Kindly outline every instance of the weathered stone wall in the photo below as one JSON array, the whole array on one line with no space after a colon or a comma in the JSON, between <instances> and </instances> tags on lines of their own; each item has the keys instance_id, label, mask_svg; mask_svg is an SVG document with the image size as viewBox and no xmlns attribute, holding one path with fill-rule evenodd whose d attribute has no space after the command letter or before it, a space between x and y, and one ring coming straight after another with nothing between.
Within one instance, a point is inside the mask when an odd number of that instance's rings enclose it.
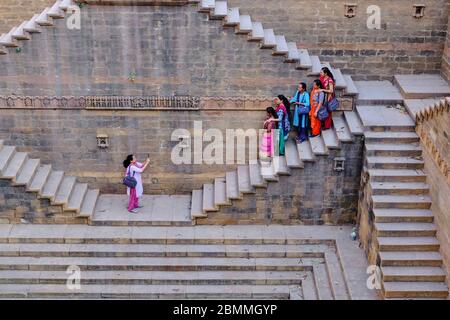
<instances>
[{"instance_id":1,"label":"weathered stone wall","mask_svg":"<svg viewBox=\"0 0 450 320\"><path fill-rule=\"evenodd\" d=\"M356 76L356 79L389 79L393 74L428 73L440 73L442 54L446 37L448 13L446 0L434 0L426 1L425 17L418 19L413 17L415 2L404 0L395 1L385 0L376 1L366 0L356 1L322 0L315 1L305 0L284 0L280 1L266 0L251 1L235 0L229 0L229 5L241 8L241 13L251 15L254 20L261 21L265 28L274 28L277 34L284 34L289 40L297 42L298 46L309 49L313 53L320 55L322 60L331 62L345 72ZM368 30L366 21L369 16L366 12L368 6L376 4L381 8L381 30ZM352 18L345 17L345 3L357 3L356 17Z\"/></svg>"},{"instance_id":2,"label":"weathered stone wall","mask_svg":"<svg viewBox=\"0 0 450 320\"><path fill-rule=\"evenodd\" d=\"M233 84L233 73L229 71L230 67L245 70L249 78L259 78L255 83L267 82L280 87L285 79L293 76L290 65L273 68L274 63L279 64L280 59L269 55L256 50L255 44L249 44L233 34L233 28L223 32L219 22L206 22L206 15L197 13L194 5L160 7L148 6L98 6L89 4L83 8L83 27L80 32L63 30L64 21L56 21L57 28L51 28L42 35L33 35L33 41L26 45L21 57L33 55L33 63L25 64L15 56L10 63L16 63L20 72L10 67L8 72L0 75L15 76L24 79L32 77L23 83L22 88L30 92L37 82L47 75L52 79L49 84L61 83L55 89L50 86L41 90L78 94L77 89L86 92L91 84L93 92L109 94L113 90L117 95L122 91L135 92L139 95L144 91L186 91L185 83L200 85L206 76L213 85L228 85L220 79L220 75L229 82L227 93L247 85L249 79ZM285 0L280 1L266 0L251 1L229 0L229 6L238 6L243 14L251 14L252 18L261 21L266 28L273 28L277 34L284 34L290 40L318 55L324 60L361 79L388 79L397 73L439 73L442 67L445 76L448 72L448 49L444 52L448 23L448 6L446 0L431 0L426 2L425 17L418 19L413 17L413 2L405 0L395 1L382 0L375 3L381 7L381 30L371 30L367 28L367 6L375 4L368 0L358 1L356 17L350 18L344 17L346 2L338 0L329 1ZM22 2L3 0L0 12L0 32L5 32L55 1L35 0ZM131 72L137 72L137 83L130 87L126 80ZM67 88L65 84L71 76L79 88ZM255 65L263 63L265 71L260 73L254 70ZM164 0L163 4L181 4L185 2ZM135 1L140 4L144 3L155 4L159 1ZM234 50L245 53L228 56ZM177 89L171 88L169 84L179 84ZM124 60L135 62L122 66ZM109 90L103 86L107 83L111 84ZM0 89L6 89L5 85L0 83ZM189 54L180 52L182 47ZM166 71L157 72L163 66ZM154 49L158 43L161 50ZM305 77L301 74L293 78ZM126 4L134 1L121 1ZM8 58L2 57L0 63ZM106 3L118 3L114 0ZM43 72L47 68L52 71ZM48 47L50 51L42 50Z\"/></svg>"},{"instance_id":3,"label":"weathered stone wall","mask_svg":"<svg viewBox=\"0 0 450 320\"><path fill-rule=\"evenodd\" d=\"M171 159L171 150L179 141L170 142L173 130L184 128L193 133L194 121L202 121L204 130L211 128L218 128L225 134L225 129L240 128L244 129L261 127L265 116L264 112L230 110L196 111L163 111L103 110L34 110L18 109L10 110L2 109L0 113L0 139L5 139L5 144L17 145L20 150L30 152L32 157L40 158L44 163L52 164L55 169L63 170L68 174L80 177L80 182L89 182L92 188L100 188L103 193L123 193L124 189L121 183L124 171L122 164L127 154L134 153L143 161L150 152L151 164L143 179L146 193L155 194L166 194L187 193L216 177L224 174L227 167L223 165L173 165ZM108 149L97 148L96 134L107 134L110 140ZM229 165L228 169L236 167ZM205 142L204 146L210 143Z\"/></svg>"},{"instance_id":4,"label":"weathered stone wall","mask_svg":"<svg viewBox=\"0 0 450 320\"><path fill-rule=\"evenodd\" d=\"M290 94L291 88L301 80L314 80L306 77L306 71L295 70L294 65L283 63L283 58L271 56L271 50L261 50L257 44L246 41L245 36L236 36L233 28L223 29L220 21L208 21L207 16L197 12L197 8L192 6L98 6L88 5L82 8L81 30L68 30L64 20L55 20L55 27L46 28L41 34L34 34L32 40L23 43L23 49L19 54L11 48L9 54L0 57L0 94L5 95L124 95L139 96L154 95L239 96Z\"/></svg>"},{"instance_id":5,"label":"weathered stone wall","mask_svg":"<svg viewBox=\"0 0 450 320\"><path fill-rule=\"evenodd\" d=\"M444 78L448 81L450 81L450 3L447 4L448 18L448 22L447 37L444 49L442 63L442 71L441 73Z\"/></svg>"},{"instance_id":6,"label":"weathered stone wall","mask_svg":"<svg viewBox=\"0 0 450 320\"><path fill-rule=\"evenodd\" d=\"M202 187L203 183L211 183L214 178L224 176L227 170L236 169L236 165L204 165L192 164L174 165L171 160L172 149L178 142L169 142L174 129L184 128L193 131L193 121L202 120L204 129L217 128L225 134L226 129L241 128L245 130L251 128L260 129L265 112L253 111L222 110L182 111L145 111L49 110L3 109L0 113L0 138L5 140L5 144L14 144L22 151L30 152L30 157L40 158L43 163L49 163L56 169L77 177L79 181L89 183L91 188L100 188L102 193L124 193L125 189L121 182L124 172L122 162L128 153L135 153L142 160L150 153L151 165L143 176L144 189L147 194L188 194L194 189ZM257 208L256 216L260 219L268 207L272 213L274 220L285 218L299 219L313 224L350 221L356 214L357 193L358 193L362 143L359 141L345 145L341 151L332 151L329 157L318 156L316 163L306 165L304 170L293 170L293 176L289 178L281 178L281 183L269 187L268 191L258 191L258 202L253 202L249 208ZM342 154L346 159L346 172L335 172L333 158ZM99 133L108 135L110 139L110 147L106 149L97 148L96 137ZM247 204L243 201L236 210ZM204 148L210 142L204 142Z\"/></svg>"},{"instance_id":7,"label":"weathered stone wall","mask_svg":"<svg viewBox=\"0 0 450 320\"><path fill-rule=\"evenodd\" d=\"M20 25L24 21L30 19L34 14L39 13L47 7L52 5L56 0L28 0L24 1L12 0L0 0L0 34L4 33L9 31L12 27Z\"/></svg>"},{"instance_id":8,"label":"weathered stone wall","mask_svg":"<svg viewBox=\"0 0 450 320\"><path fill-rule=\"evenodd\" d=\"M355 143L343 143L340 150L330 150L329 156L317 156L315 162L305 164L304 169L291 169L291 176L280 176L279 182L269 182L267 188L256 188L256 195L244 195L243 200L233 200L233 205L229 207L222 207L220 212L210 212L207 219L197 219L197 224L291 224L295 223L304 224L328 224L332 225L355 222L357 214L358 196L362 163L363 143L362 138L355 138ZM334 171L334 161L335 157L345 157L345 171Z\"/></svg>"},{"instance_id":9,"label":"weathered stone wall","mask_svg":"<svg viewBox=\"0 0 450 320\"><path fill-rule=\"evenodd\" d=\"M432 209L438 230L438 237L441 247L441 251L447 272L450 277L450 137L450 109L447 103L445 108L439 106L439 110L429 114L429 118L418 120L417 130L422 142L425 165L425 169L427 173L427 182L430 187L430 192L432 200Z\"/></svg>"}]
</instances>

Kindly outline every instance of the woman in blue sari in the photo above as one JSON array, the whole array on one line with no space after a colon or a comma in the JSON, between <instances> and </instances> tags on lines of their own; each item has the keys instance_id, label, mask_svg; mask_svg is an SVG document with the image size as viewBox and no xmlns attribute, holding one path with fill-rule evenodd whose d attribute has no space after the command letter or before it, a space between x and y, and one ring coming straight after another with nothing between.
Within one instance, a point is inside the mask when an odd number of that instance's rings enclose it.
<instances>
[{"instance_id":1,"label":"woman in blue sari","mask_svg":"<svg viewBox=\"0 0 450 320\"><path fill-rule=\"evenodd\" d=\"M308 136L308 129L309 125L308 123L309 119L310 105L310 97L308 93L306 84L302 82L299 85L298 90L292 98L290 103L295 106L293 124L293 126L297 127L298 132L297 141L301 143L302 142L307 140Z\"/></svg>"}]
</instances>

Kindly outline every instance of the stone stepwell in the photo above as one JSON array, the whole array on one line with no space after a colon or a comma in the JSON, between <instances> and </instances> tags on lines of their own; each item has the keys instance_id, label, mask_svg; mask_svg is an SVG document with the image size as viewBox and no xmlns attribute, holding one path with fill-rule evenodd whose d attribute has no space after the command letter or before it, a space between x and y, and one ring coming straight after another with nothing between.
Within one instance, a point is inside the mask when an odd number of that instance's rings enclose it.
<instances>
[{"instance_id":1,"label":"stone stepwell","mask_svg":"<svg viewBox=\"0 0 450 320\"><path fill-rule=\"evenodd\" d=\"M234 299L377 299L376 291L366 288L366 261L356 242L350 240L351 227L283 226L237 226L147 227L143 226L125 227L69 225L0 225L0 297L37 299L56 298L113 298ZM67 286L69 274L65 271L69 268L80 272L80 289Z\"/></svg>"},{"instance_id":2,"label":"stone stepwell","mask_svg":"<svg viewBox=\"0 0 450 320\"><path fill-rule=\"evenodd\" d=\"M442 268L443 262L438 241L436 237L436 226L431 208L431 200L427 183L419 137L415 132L415 125L404 108L363 106L358 106L357 109L363 123L365 140L365 179L365 193L367 206L364 210L369 216L369 224L373 224L370 244L373 248L377 263L381 267L382 281L382 293L385 298L446 298L449 292L446 282L446 276Z\"/></svg>"}]
</instances>

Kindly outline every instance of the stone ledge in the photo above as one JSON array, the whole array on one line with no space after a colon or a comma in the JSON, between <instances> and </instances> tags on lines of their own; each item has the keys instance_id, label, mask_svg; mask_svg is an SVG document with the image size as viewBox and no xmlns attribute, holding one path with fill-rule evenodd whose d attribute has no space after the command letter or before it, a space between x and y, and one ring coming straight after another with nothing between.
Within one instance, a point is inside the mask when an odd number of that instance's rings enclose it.
<instances>
[{"instance_id":1,"label":"stone ledge","mask_svg":"<svg viewBox=\"0 0 450 320\"><path fill-rule=\"evenodd\" d=\"M224 110L240 110L259 111L264 110L268 107L273 105L273 98L260 96L254 97L206 97L184 96L151 96L143 97L121 96L82 96L80 97L70 96L0 96L0 109L71 109L104 110L182 110L186 111L209 110L213 111ZM337 111L352 111L354 102L352 98L340 97L340 107Z\"/></svg>"}]
</instances>

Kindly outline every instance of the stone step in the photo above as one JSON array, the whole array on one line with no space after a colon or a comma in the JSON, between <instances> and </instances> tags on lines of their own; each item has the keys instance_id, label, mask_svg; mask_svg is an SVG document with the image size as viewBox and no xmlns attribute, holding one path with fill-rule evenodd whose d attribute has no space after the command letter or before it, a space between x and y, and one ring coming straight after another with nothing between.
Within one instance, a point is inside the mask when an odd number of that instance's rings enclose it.
<instances>
[{"instance_id":1,"label":"stone step","mask_svg":"<svg viewBox=\"0 0 450 320\"><path fill-rule=\"evenodd\" d=\"M83 201L79 214L80 217L93 217L94 211L95 213L95 208L99 197L99 193L100 193L98 189L94 189L96 190L88 190Z\"/></svg>"},{"instance_id":2,"label":"stone step","mask_svg":"<svg viewBox=\"0 0 450 320\"><path fill-rule=\"evenodd\" d=\"M0 243L59 243L74 244L78 243L87 244L93 243L100 244L221 244L330 244L328 226L321 227L324 231L320 234L320 238L312 236L317 227L309 226L279 226L280 232L274 232L271 227L257 225L235 226L214 226L210 225L190 227L162 226L93 226L82 225L32 224L0 225Z\"/></svg>"},{"instance_id":3,"label":"stone step","mask_svg":"<svg viewBox=\"0 0 450 320\"><path fill-rule=\"evenodd\" d=\"M236 245L228 244L117 244L98 244L94 243L86 244L31 243L20 244L18 243L0 243L0 256L5 257L12 257L16 256L29 257L142 257L196 257L261 258L323 258L328 246L324 244L310 244L290 245L264 244L250 245L240 244Z\"/></svg>"},{"instance_id":4,"label":"stone step","mask_svg":"<svg viewBox=\"0 0 450 320\"><path fill-rule=\"evenodd\" d=\"M400 144L409 143L419 142L419 136L414 132L393 132L391 131L379 132L368 131L364 133L365 137L366 143L396 143Z\"/></svg>"},{"instance_id":5,"label":"stone step","mask_svg":"<svg viewBox=\"0 0 450 320\"><path fill-rule=\"evenodd\" d=\"M0 55L4 55L8 53L8 51L6 47L0 42ZM0 38L1 40L1 35Z\"/></svg>"},{"instance_id":6,"label":"stone step","mask_svg":"<svg viewBox=\"0 0 450 320\"><path fill-rule=\"evenodd\" d=\"M332 118L333 116L333 121L335 133L337 137L340 142L352 142L353 140L352 134L342 114L333 113Z\"/></svg>"},{"instance_id":7,"label":"stone step","mask_svg":"<svg viewBox=\"0 0 450 320\"><path fill-rule=\"evenodd\" d=\"M369 169L422 169L424 166L424 162L425 161L409 157L389 157L371 156L367 156L366 158Z\"/></svg>"},{"instance_id":8,"label":"stone step","mask_svg":"<svg viewBox=\"0 0 450 320\"><path fill-rule=\"evenodd\" d=\"M252 186L250 181L250 177L249 166L245 165L239 165L237 169L238 183L239 193L244 194L253 193L255 192Z\"/></svg>"},{"instance_id":9,"label":"stone step","mask_svg":"<svg viewBox=\"0 0 450 320\"><path fill-rule=\"evenodd\" d=\"M286 157L284 156L276 156L272 158L273 173L274 171L275 175L281 176L279 175L290 175L290 171L288 166L287 164Z\"/></svg>"},{"instance_id":10,"label":"stone step","mask_svg":"<svg viewBox=\"0 0 450 320\"><path fill-rule=\"evenodd\" d=\"M214 203L215 207L223 206L227 206L231 204L230 203L228 199L227 200L226 189L226 179L224 178L215 178L214 183Z\"/></svg>"},{"instance_id":11,"label":"stone step","mask_svg":"<svg viewBox=\"0 0 450 320\"><path fill-rule=\"evenodd\" d=\"M302 258L300 263L298 258L237 258L193 257L86 257L0 257L0 270L60 271L65 271L69 265L76 265L83 271L88 270L92 271L97 270L127 270L146 271L230 271L234 270L239 271L307 271L311 270L311 264L320 263L321 259L313 258Z\"/></svg>"},{"instance_id":12,"label":"stone step","mask_svg":"<svg viewBox=\"0 0 450 320\"><path fill-rule=\"evenodd\" d=\"M199 218L203 218L207 217L207 214L203 212L203 190L193 190L192 194L191 207L191 217L192 219Z\"/></svg>"},{"instance_id":13,"label":"stone step","mask_svg":"<svg viewBox=\"0 0 450 320\"><path fill-rule=\"evenodd\" d=\"M299 155L300 160L304 162L311 162L315 161L315 156L312 150L312 148L309 140L301 143L297 142L297 148Z\"/></svg>"},{"instance_id":14,"label":"stone step","mask_svg":"<svg viewBox=\"0 0 450 320\"><path fill-rule=\"evenodd\" d=\"M214 201L214 185L212 184L204 184L203 187L203 212L208 213L206 212L211 212L218 211L218 208L215 206Z\"/></svg>"},{"instance_id":15,"label":"stone step","mask_svg":"<svg viewBox=\"0 0 450 320\"><path fill-rule=\"evenodd\" d=\"M73 1L74 0L62 0L60 4L59 3L59 8L62 10L67 11L70 7L70 6L74 4Z\"/></svg>"},{"instance_id":16,"label":"stone step","mask_svg":"<svg viewBox=\"0 0 450 320\"><path fill-rule=\"evenodd\" d=\"M349 75L344 75L344 79L345 79L347 85L346 90L346 95L349 95L354 96L357 98L359 94L359 92L356 86L353 81L352 77Z\"/></svg>"},{"instance_id":17,"label":"stone step","mask_svg":"<svg viewBox=\"0 0 450 320\"><path fill-rule=\"evenodd\" d=\"M222 19L226 17L228 13L228 8L227 1L215 1L215 5L214 10L211 11L210 17L213 19Z\"/></svg>"},{"instance_id":18,"label":"stone step","mask_svg":"<svg viewBox=\"0 0 450 320\"><path fill-rule=\"evenodd\" d=\"M375 227L377 231L377 237L412 237L416 236L421 237L436 236L436 227L434 223L419 223L415 222L407 223L384 223L376 222Z\"/></svg>"},{"instance_id":19,"label":"stone step","mask_svg":"<svg viewBox=\"0 0 450 320\"><path fill-rule=\"evenodd\" d=\"M434 218L433 214L431 210L423 209L381 209L377 208L373 210L375 217L375 222L433 222Z\"/></svg>"},{"instance_id":20,"label":"stone step","mask_svg":"<svg viewBox=\"0 0 450 320\"><path fill-rule=\"evenodd\" d=\"M249 165L249 169L251 185L256 188L257 187L261 188L262 187L267 187L267 183L266 182L263 178L261 174L261 168L259 163L250 163Z\"/></svg>"},{"instance_id":21,"label":"stone step","mask_svg":"<svg viewBox=\"0 0 450 320\"><path fill-rule=\"evenodd\" d=\"M62 181L64 176L64 172L62 171L51 171L44 186L40 195L43 198L49 198L52 202L55 198L59 189L59 187Z\"/></svg>"},{"instance_id":22,"label":"stone step","mask_svg":"<svg viewBox=\"0 0 450 320\"><path fill-rule=\"evenodd\" d=\"M401 157L419 157L422 155L422 151L421 147L417 144L400 144L378 143L380 144L372 143L366 143L365 146L367 156L386 156L390 157L394 156Z\"/></svg>"},{"instance_id":23,"label":"stone step","mask_svg":"<svg viewBox=\"0 0 450 320\"><path fill-rule=\"evenodd\" d=\"M428 282L384 282L383 287L384 295L388 298L446 298L448 295L448 288L444 283Z\"/></svg>"},{"instance_id":24,"label":"stone step","mask_svg":"<svg viewBox=\"0 0 450 320\"><path fill-rule=\"evenodd\" d=\"M62 2L62 0L57 0L50 9L48 13L48 16L55 19L63 19L65 16L65 12L59 7Z\"/></svg>"},{"instance_id":25,"label":"stone step","mask_svg":"<svg viewBox=\"0 0 450 320\"><path fill-rule=\"evenodd\" d=\"M429 209L431 205L431 199L429 196L421 195L396 196L388 195L373 195L372 198L374 208L382 208L405 209Z\"/></svg>"},{"instance_id":26,"label":"stone step","mask_svg":"<svg viewBox=\"0 0 450 320\"><path fill-rule=\"evenodd\" d=\"M234 286L220 285L117 285L110 286L98 285L85 285L81 286L80 290L72 290L68 289L67 285L41 284L27 284L23 285L15 284L6 284L0 286L0 297L4 299L8 298L21 299L29 298L32 299L71 299L75 298L92 299L216 299L220 300L227 299L289 299L290 295L290 286L276 285L258 285L254 286L248 285L238 285Z\"/></svg>"},{"instance_id":27,"label":"stone step","mask_svg":"<svg viewBox=\"0 0 450 320\"><path fill-rule=\"evenodd\" d=\"M239 34L250 34L248 33L252 32L253 26L251 18L249 15L240 15L239 20L240 21L237 27L236 28L236 33Z\"/></svg>"},{"instance_id":28,"label":"stone step","mask_svg":"<svg viewBox=\"0 0 450 320\"><path fill-rule=\"evenodd\" d=\"M298 49L300 58L300 61L296 68L299 69L309 69L313 67L313 64L310 56L308 50L304 49Z\"/></svg>"},{"instance_id":29,"label":"stone step","mask_svg":"<svg viewBox=\"0 0 450 320\"><path fill-rule=\"evenodd\" d=\"M239 8L233 7L235 8L229 8L228 11L226 18L225 16L224 25L226 27L233 27L237 26L240 22L240 17Z\"/></svg>"},{"instance_id":30,"label":"stone step","mask_svg":"<svg viewBox=\"0 0 450 320\"><path fill-rule=\"evenodd\" d=\"M288 54L289 50L285 37L282 35L276 35L275 37L276 45L273 52L273 55L284 55Z\"/></svg>"},{"instance_id":31,"label":"stone step","mask_svg":"<svg viewBox=\"0 0 450 320\"><path fill-rule=\"evenodd\" d=\"M28 154L23 152L15 152L8 165L3 171L2 176L2 178L11 179L15 182L17 176L28 159Z\"/></svg>"},{"instance_id":32,"label":"stone step","mask_svg":"<svg viewBox=\"0 0 450 320\"><path fill-rule=\"evenodd\" d=\"M381 251L379 253L382 267L387 266L422 266L441 267L442 263L442 258L439 252L410 251Z\"/></svg>"},{"instance_id":33,"label":"stone step","mask_svg":"<svg viewBox=\"0 0 450 320\"><path fill-rule=\"evenodd\" d=\"M201 12L209 12L213 9L215 8L215 0L202 0L199 2L198 9L199 7L198 11Z\"/></svg>"},{"instance_id":34,"label":"stone step","mask_svg":"<svg viewBox=\"0 0 450 320\"><path fill-rule=\"evenodd\" d=\"M439 251L439 242L435 236L431 236L429 237L379 237L377 238L379 250L382 251Z\"/></svg>"},{"instance_id":35,"label":"stone step","mask_svg":"<svg viewBox=\"0 0 450 320\"><path fill-rule=\"evenodd\" d=\"M274 181L274 182L278 181L278 177L275 172L274 167L272 163L272 161L261 161L260 164L261 172L261 176L267 181Z\"/></svg>"},{"instance_id":36,"label":"stone step","mask_svg":"<svg viewBox=\"0 0 450 320\"><path fill-rule=\"evenodd\" d=\"M345 119L348 125L350 132L354 135L362 135L364 134L364 130L363 125L357 113L352 111L345 111L344 113Z\"/></svg>"},{"instance_id":37,"label":"stone step","mask_svg":"<svg viewBox=\"0 0 450 320\"><path fill-rule=\"evenodd\" d=\"M426 183L420 182L377 182L371 181L370 184L372 190L372 194L377 195L421 195L429 193L429 187Z\"/></svg>"},{"instance_id":38,"label":"stone step","mask_svg":"<svg viewBox=\"0 0 450 320\"><path fill-rule=\"evenodd\" d=\"M384 282L445 282L445 274L441 268L437 267L390 267L386 266L381 268Z\"/></svg>"},{"instance_id":39,"label":"stone step","mask_svg":"<svg viewBox=\"0 0 450 320\"><path fill-rule=\"evenodd\" d=\"M249 40L252 41L262 41L264 38L264 30L263 26L261 22L252 22L252 31L250 35L249 36Z\"/></svg>"},{"instance_id":40,"label":"stone step","mask_svg":"<svg viewBox=\"0 0 450 320\"><path fill-rule=\"evenodd\" d=\"M322 135L325 146L329 149L340 149L340 144L338 139L334 131L334 127L333 129L325 130L322 131Z\"/></svg>"},{"instance_id":41,"label":"stone step","mask_svg":"<svg viewBox=\"0 0 450 320\"><path fill-rule=\"evenodd\" d=\"M427 175L421 170L417 170L395 169L370 169L368 172L372 181L379 182L426 182Z\"/></svg>"},{"instance_id":42,"label":"stone step","mask_svg":"<svg viewBox=\"0 0 450 320\"><path fill-rule=\"evenodd\" d=\"M410 125L393 125L395 124L388 125L375 125L369 124L364 126L364 127L366 131L379 132L411 132L415 133L415 126L412 120Z\"/></svg>"},{"instance_id":43,"label":"stone step","mask_svg":"<svg viewBox=\"0 0 450 320\"><path fill-rule=\"evenodd\" d=\"M201 272L193 271L173 271L169 272L159 271L122 271L118 272L114 271L84 271L80 282L81 284L132 285L138 284L143 285L289 285L298 284L309 272L293 272L239 271L205 271ZM36 271L19 270L15 271L0 271L0 284L65 284L67 281L67 273L60 271Z\"/></svg>"},{"instance_id":44,"label":"stone step","mask_svg":"<svg viewBox=\"0 0 450 320\"><path fill-rule=\"evenodd\" d=\"M36 23L41 26L53 26L53 19L47 15L50 10L50 7L47 7L42 11L36 19Z\"/></svg>"},{"instance_id":45,"label":"stone step","mask_svg":"<svg viewBox=\"0 0 450 320\"><path fill-rule=\"evenodd\" d=\"M52 170L50 165L43 165L38 168L36 173L28 188L29 191L34 192L40 192L43 190L44 186L45 185Z\"/></svg>"},{"instance_id":46,"label":"stone step","mask_svg":"<svg viewBox=\"0 0 450 320\"><path fill-rule=\"evenodd\" d=\"M74 187L71 195L69 199L67 207L66 207L68 211L74 211L78 213L80 212L81 208L87 192L88 190L88 185L85 183L76 183Z\"/></svg>"},{"instance_id":47,"label":"stone step","mask_svg":"<svg viewBox=\"0 0 450 320\"><path fill-rule=\"evenodd\" d=\"M310 56L311 65L311 69L308 74L308 76L318 76L320 73L322 66L322 65L318 56Z\"/></svg>"},{"instance_id":48,"label":"stone step","mask_svg":"<svg viewBox=\"0 0 450 320\"><path fill-rule=\"evenodd\" d=\"M7 47L18 47L18 42L14 37L13 39L12 35L16 30L18 28L14 27L9 31L10 32L1 35L0 38L0 45Z\"/></svg>"},{"instance_id":49,"label":"stone step","mask_svg":"<svg viewBox=\"0 0 450 320\"><path fill-rule=\"evenodd\" d=\"M304 164L300 158L299 153L296 142L292 139L288 139L286 142L285 146L285 150L287 166L290 168L304 168Z\"/></svg>"},{"instance_id":50,"label":"stone step","mask_svg":"<svg viewBox=\"0 0 450 320\"><path fill-rule=\"evenodd\" d=\"M272 49L276 47L276 45L277 45L275 36L274 31L273 29L264 29L264 38L262 43L261 46L262 49Z\"/></svg>"},{"instance_id":51,"label":"stone step","mask_svg":"<svg viewBox=\"0 0 450 320\"><path fill-rule=\"evenodd\" d=\"M311 145L312 152L316 155L328 155L328 150L323 140L322 136L317 136L309 139L309 141Z\"/></svg>"},{"instance_id":52,"label":"stone step","mask_svg":"<svg viewBox=\"0 0 450 320\"><path fill-rule=\"evenodd\" d=\"M62 181L60 185L57 193L53 201L53 203L59 205L63 205L66 210L71 195L74 187L76 183L76 178L71 176L65 176Z\"/></svg>"},{"instance_id":53,"label":"stone step","mask_svg":"<svg viewBox=\"0 0 450 320\"><path fill-rule=\"evenodd\" d=\"M39 14L36 14L24 25L23 30L29 33L42 33L41 28L36 22L36 20L39 16Z\"/></svg>"},{"instance_id":54,"label":"stone step","mask_svg":"<svg viewBox=\"0 0 450 320\"><path fill-rule=\"evenodd\" d=\"M27 23L27 21L24 21L19 25L11 35L13 39L20 40L30 40L31 38L30 34L24 30L24 28Z\"/></svg>"},{"instance_id":55,"label":"stone step","mask_svg":"<svg viewBox=\"0 0 450 320\"><path fill-rule=\"evenodd\" d=\"M288 54L286 58L285 62L289 62L291 63L296 62L300 62L300 53L295 42L289 42L287 43L288 49Z\"/></svg>"},{"instance_id":56,"label":"stone step","mask_svg":"<svg viewBox=\"0 0 450 320\"><path fill-rule=\"evenodd\" d=\"M242 195L239 191L238 176L236 171L226 172L226 190L227 198L230 200L237 200L242 199Z\"/></svg>"},{"instance_id":57,"label":"stone step","mask_svg":"<svg viewBox=\"0 0 450 320\"><path fill-rule=\"evenodd\" d=\"M19 173L15 182L16 185L22 185L27 186L30 184L34 177L40 164L40 160L38 159L28 159Z\"/></svg>"},{"instance_id":58,"label":"stone step","mask_svg":"<svg viewBox=\"0 0 450 320\"><path fill-rule=\"evenodd\" d=\"M5 170L6 169L15 153L15 149L17 149L13 146L3 146L1 150L0 151L0 174L2 174Z\"/></svg>"}]
</instances>

